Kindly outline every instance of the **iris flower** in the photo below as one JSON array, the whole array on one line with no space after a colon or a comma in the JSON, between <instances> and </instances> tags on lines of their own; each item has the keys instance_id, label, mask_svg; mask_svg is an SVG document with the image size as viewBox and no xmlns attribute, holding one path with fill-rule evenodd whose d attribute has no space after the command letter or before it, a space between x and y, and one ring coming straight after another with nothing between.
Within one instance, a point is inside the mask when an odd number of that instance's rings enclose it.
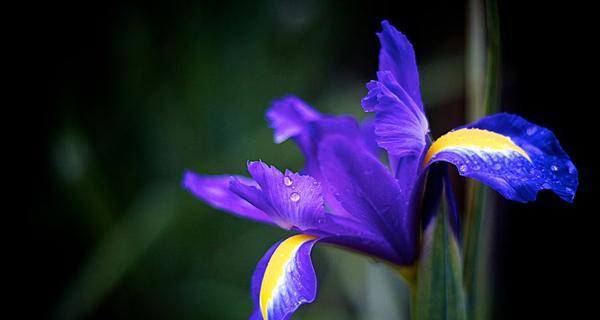
<instances>
[{"instance_id":1,"label":"iris flower","mask_svg":"<svg viewBox=\"0 0 600 320\"><path fill-rule=\"evenodd\" d=\"M184 174L183 184L190 192L210 205L238 216L290 230L294 235L273 245L260 260L252 277L251 290L254 306L250 319L289 319L301 304L313 302L316 296L317 282L310 255L315 243L331 243L389 263L407 277L419 258L424 227L427 223L421 211L430 204L424 194L426 182L434 176L431 172L435 163L448 163L456 166L460 175L482 181L509 200L524 202L535 200L537 192L547 188L569 203L573 201L578 182L576 169L552 132L518 116L503 113L485 117L473 123L454 129L432 142L420 92L419 78L413 47L404 35L384 20L378 36L381 44L377 80L367 83L368 95L361 101L364 112L374 113L374 117L361 123L349 116L336 116L319 113L297 97L286 97L275 101L265 116L273 131L276 144L291 139L298 145L306 160L302 172L282 171L261 161L249 161L247 167L251 178L232 175L200 175L189 171ZM385 164L378 155L386 151L388 160Z\"/></svg>"}]
</instances>

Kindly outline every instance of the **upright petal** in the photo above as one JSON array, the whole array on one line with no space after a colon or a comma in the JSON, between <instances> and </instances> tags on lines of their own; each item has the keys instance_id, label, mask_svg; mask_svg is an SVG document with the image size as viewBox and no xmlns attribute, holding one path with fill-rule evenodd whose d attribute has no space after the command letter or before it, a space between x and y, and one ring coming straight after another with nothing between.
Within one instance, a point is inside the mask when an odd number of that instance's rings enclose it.
<instances>
[{"instance_id":1,"label":"upright petal","mask_svg":"<svg viewBox=\"0 0 600 320\"><path fill-rule=\"evenodd\" d=\"M276 143L280 143L290 138L298 136L306 130L306 124L311 121L322 117L319 113L299 98L292 96L288 96L274 101L271 108L267 111L266 116L269 123L270 127L274 129L274 138Z\"/></svg>"},{"instance_id":2,"label":"upright petal","mask_svg":"<svg viewBox=\"0 0 600 320\"><path fill-rule=\"evenodd\" d=\"M401 182L403 189L411 187L419 173L421 158L427 146L429 128L427 120L423 110L419 86L419 79L413 47L405 36L387 22L382 22L383 31L378 34L381 45L379 72L377 73L378 81L372 81L367 84L368 94L362 101L363 109L367 112L376 112L376 127L375 131L378 145L385 149L388 153L393 175L398 178L402 177Z\"/></svg>"},{"instance_id":3,"label":"upright petal","mask_svg":"<svg viewBox=\"0 0 600 320\"><path fill-rule=\"evenodd\" d=\"M461 175L479 180L487 184L508 199L523 202L535 200L538 191L546 189L554 192L566 201L572 202L578 185L577 169L562 148L553 133L549 130L531 123L519 116L507 114L498 114L482 118L476 122L450 132L440 138L431 145L424 160L425 165L436 162L443 161L454 164Z\"/></svg>"},{"instance_id":4,"label":"upright petal","mask_svg":"<svg viewBox=\"0 0 600 320\"><path fill-rule=\"evenodd\" d=\"M422 102L420 92L420 87L419 78L415 55L412 45L408 40L405 35L400 32L387 21L383 21L382 24L383 31L377 34L381 44L381 48L379 58L379 71L390 71L400 86L402 86L414 102L422 109Z\"/></svg>"},{"instance_id":5,"label":"upright petal","mask_svg":"<svg viewBox=\"0 0 600 320\"><path fill-rule=\"evenodd\" d=\"M314 178L294 173L288 170L284 174L276 168L259 161L248 163L248 170L258 186L248 185L239 180L232 181L230 187L233 192L267 214L273 221L283 228L288 229L296 228L302 230L317 225L324 217L324 206L320 184Z\"/></svg>"},{"instance_id":6,"label":"upright petal","mask_svg":"<svg viewBox=\"0 0 600 320\"><path fill-rule=\"evenodd\" d=\"M252 278L251 288L254 304L254 309L250 319L256 319L273 320L290 319L300 305L313 302L316 296L317 286L317 280L310 256L312 248L318 239L313 236L300 234L279 242L272 246L258 263Z\"/></svg>"},{"instance_id":7,"label":"upright petal","mask_svg":"<svg viewBox=\"0 0 600 320\"><path fill-rule=\"evenodd\" d=\"M365 112L376 112L375 123L375 134L378 145L388 152L389 161L393 176L397 178L401 188L407 194L419 190L418 179L420 174L422 159L429 142L427 135L429 130L427 121L424 114L403 91L393 78L390 72L379 72L381 82L372 81L367 85L369 92L362 102ZM393 91L403 94L404 99L399 98Z\"/></svg>"},{"instance_id":8,"label":"upright petal","mask_svg":"<svg viewBox=\"0 0 600 320\"><path fill-rule=\"evenodd\" d=\"M368 92L367 96L362 100L363 111L376 113L375 133L377 138L378 145L386 150L389 154L400 157L407 155L420 155L426 144L426 136L429 131L428 123L424 113L406 93L402 87L398 84L389 71L380 71L378 74L379 81L372 81L367 84Z\"/></svg>"},{"instance_id":9,"label":"upright petal","mask_svg":"<svg viewBox=\"0 0 600 320\"><path fill-rule=\"evenodd\" d=\"M353 118L349 116L333 116L321 114L309 106L307 103L296 97L289 96L274 101L271 107L266 113L266 117L270 127L274 129L274 138L276 143L280 143L290 138L294 139L303 153L306 159L306 166L305 171L312 176L320 176L319 171L317 154L318 150L318 143L327 136L334 135L342 135L357 139L357 143L367 144L368 135L364 135L357 121Z\"/></svg>"},{"instance_id":10,"label":"upright petal","mask_svg":"<svg viewBox=\"0 0 600 320\"><path fill-rule=\"evenodd\" d=\"M242 176L224 175L215 175L211 176L203 175L199 175L190 171L185 171L183 181L183 186L193 194L215 208L224 210L238 216L266 223L274 223L270 217L261 210L257 208L230 190L229 185L231 181L236 180L240 181L249 186L254 186L257 184L252 180Z\"/></svg>"},{"instance_id":11,"label":"upright petal","mask_svg":"<svg viewBox=\"0 0 600 320\"><path fill-rule=\"evenodd\" d=\"M321 168L324 176L329 183L336 197L348 212L368 226L378 230L381 235L386 238L398 253L403 265L411 264L416 257L417 239L416 229L417 229L416 219L414 215L409 214L409 195L401 190L396 181L382 164L367 151L348 140L338 136L329 138L321 143L319 153Z\"/></svg>"}]
</instances>

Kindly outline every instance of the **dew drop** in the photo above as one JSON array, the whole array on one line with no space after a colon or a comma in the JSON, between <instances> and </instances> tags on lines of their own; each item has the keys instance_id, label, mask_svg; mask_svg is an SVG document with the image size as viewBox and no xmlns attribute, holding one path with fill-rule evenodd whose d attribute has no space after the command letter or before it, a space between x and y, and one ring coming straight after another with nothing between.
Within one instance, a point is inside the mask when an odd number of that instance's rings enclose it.
<instances>
[{"instance_id":1,"label":"dew drop","mask_svg":"<svg viewBox=\"0 0 600 320\"><path fill-rule=\"evenodd\" d=\"M475 171L478 171L480 168L480 166L476 164L473 166L472 165L472 169Z\"/></svg>"},{"instance_id":2,"label":"dew drop","mask_svg":"<svg viewBox=\"0 0 600 320\"><path fill-rule=\"evenodd\" d=\"M502 164L497 163L493 165L493 169L496 170L500 170L502 166L500 165Z\"/></svg>"},{"instance_id":3,"label":"dew drop","mask_svg":"<svg viewBox=\"0 0 600 320\"><path fill-rule=\"evenodd\" d=\"M565 191L568 193L573 193L573 189L572 189L568 187L566 187Z\"/></svg>"},{"instance_id":4,"label":"dew drop","mask_svg":"<svg viewBox=\"0 0 600 320\"><path fill-rule=\"evenodd\" d=\"M520 174L524 173L523 172L523 169L519 167L517 167L516 172Z\"/></svg>"},{"instance_id":5,"label":"dew drop","mask_svg":"<svg viewBox=\"0 0 600 320\"><path fill-rule=\"evenodd\" d=\"M289 186L288 187L292 185L293 183L292 179L288 176L285 176L283 180L285 186Z\"/></svg>"},{"instance_id":6,"label":"dew drop","mask_svg":"<svg viewBox=\"0 0 600 320\"><path fill-rule=\"evenodd\" d=\"M526 131L527 135L531 136L532 135L536 133L537 131L537 127L533 126L531 127L529 127Z\"/></svg>"},{"instance_id":7,"label":"dew drop","mask_svg":"<svg viewBox=\"0 0 600 320\"><path fill-rule=\"evenodd\" d=\"M551 189L551 185L548 183L543 183L542 186L543 189Z\"/></svg>"},{"instance_id":8,"label":"dew drop","mask_svg":"<svg viewBox=\"0 0 600 320\"><path fill-rule=\"evenodd\" d=\"M576 173L576 169L575 165L571 162L570 161L566 164L568 164L568 168L569 174L574 174Z\"/></svg>"},{"instance_id":9,"label":"dew drop","mask_svg":"<svg viewBox=\"0 0 600 320\"><path fill-rule=\"evenodd\" d=\"M463 173L466 172L467 168L467 166L463 164L464 165L462 165L459 167L459 171Z\"/></svg>"},{"instance_id":10,"label":"dew drop","mask_svg":"<svg viewBox=\"0 0 600 320\"><path fill-rule=\"evenodd\" d=\"M551 168L551 170L555 172L558 171L558 167L556 165L552 165Z\"/></svg>"},{"instance_id":11,"label":"dew drop","mask_svg":"<svg viewBox=\"0 0 600 320\"><path fill-rule=\"evenodd\" d=\"M300 199L300 195L296 192L294 192L290 194L290 200L294 202L298 202Z\"/></svg>"}]
</instances>

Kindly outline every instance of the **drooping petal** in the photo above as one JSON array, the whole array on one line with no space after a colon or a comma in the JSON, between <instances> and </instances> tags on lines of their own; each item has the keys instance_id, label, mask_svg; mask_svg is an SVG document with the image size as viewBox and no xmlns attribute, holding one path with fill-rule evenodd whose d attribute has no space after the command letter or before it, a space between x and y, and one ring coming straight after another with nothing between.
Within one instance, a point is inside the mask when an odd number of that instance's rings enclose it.
<instances>
[{"instance_id":1,"label":"drooping petal","mask_svg":"<svg viewBox=\"0 0 600 320\"><path fill-rule=\"evenodd\" d=\"M232 181L230 185L231 191L247 201L265 213L277 224L283 228L288 229L296 228L302 230L318 224L324 217L324 206L320 183L311 177L302 175L286 170L285 174L274 167L259 161L248 163L248 169L258 187L245 184L239 180Z\"/></svg>"},{"instance_id":2,"label":"drooping petal","mask_svg":"<svg viewBox=\"0 0 600 320\"><path fill-rule=\"evenodd\" d=\"M306 233L318 236L321 240L320 241L340 246L360 253L366 255L396 264L400 264L402 260L399 254L386 238L374 227L351 217L347 217L336 215L326 214L324 220L316 226L305 231Z\"/></svg>"},{"instance_id":3,"label":"drooping petal","mask_svg":"<svg viewBox=\"0 0 600 320\"><path fill-rule=\"evenodd\" d=\"M312 248L318 239L312 235L299 234L279 242L272 246L258 263L252 278L251 288L254 304L254 309L250 319L278 320L291 318L300 305L313 302L316 296L317 286L317 280L310 256Z\"/></svg>"},{"instance_id":4,"label":"drooping petal","mask_svg":"<svg viewBox=\"0 0 600 320\"><path fill-rule=\"evenodd\" d=\"M400 264L407 265L411 264L416 257L417 237L416 231L417 227L416 216L409 214L409 194L404 193L397 184L396 180L378 160L365 150L351 141L339 136L327 138L321 143L319 155L322 173L332 189L336 197L348 212L366 225L376 229L384 236L399 254L400 258Z\"/></svg>"},{"instance_id":5,"label":"drooping petal","mask_svg":"<svg viewBox=\"0 0 600 320\"><path fill-rule=\"evenodd\" d=\"M362 121L360 125L361 135L362 135L362 139L367 150L372 154L377 157L384 151L380 148L377 143L377 138L375 132L375 117L368 117Z\"/></svg>"},{"instance_id":6,"label":"drooping petal","mask_svg":"<svg viewBox=\"0 0 600 320\"><path fill-rule=\"evenodd\" d=\"M523 202L535 200L538 191L546 189L551 190L568 202L572 202L578 185L577 170L551 131L531 123L519 116L507 114L499 114L485 117L478 121L450 132L436 140L429 149L424 160L425 165L436 162L443 161L454 164L461 175L479 180L487 184L508 199Z\"/></svg>"},{"instance_id":7,"label":"drooping petal","mask_svg":"<svg viewBox=\"0 0 600 320\"><path fill-rule=\"evenodd\" d=\"M270 217L261 210L257 208L230 190L229 185L231 181L236 180L240 181L249 186L254 186L257 184L252 180L242 176L224 175L199 175L190 171L185 171L183 181L183 186L193 194L210 205L215 208L224 210L238 216L266 223L274 223Z\"/></svg>"},{"instance_id":8,"label":"drooping petal","mask_svg":"<svg viewBox=\"0 0 600 320\"><path fill-rule=\"evenodd\" d=\"M393 26L389 22L384 20L382 24L383 31L377 34L381 44L381 48L379 58L379 71L390 71L400 86L403 87L413 101L422 109L422 102L420 92L420 87L419 78L415 55L412 45L408 40L405 35L400 32Z\"/></svg>"}]
</instances>

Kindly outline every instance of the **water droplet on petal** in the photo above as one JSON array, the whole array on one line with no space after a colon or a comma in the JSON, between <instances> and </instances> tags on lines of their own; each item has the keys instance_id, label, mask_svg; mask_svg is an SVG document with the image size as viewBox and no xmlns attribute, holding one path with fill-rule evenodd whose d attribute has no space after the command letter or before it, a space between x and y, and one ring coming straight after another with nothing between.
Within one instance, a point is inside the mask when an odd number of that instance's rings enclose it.
<instances>
[{"instance_id":1,"label":"water droplet on petal","mask_svg":"<svg viewBox=\"0 0 600 320\"><path fill-rule=\"evenodd\" d=\"M555 172L558 171L558 167L556 165L552 165L551 168L551 170Z\"/></svg>"},{"instance_id":2,"label":"water droplet on petal","mask_svg":"<svg viewBox=\"0 0 600 320\"><path fill-rule=\"evenodd\" d=\"M493 165L493 169L496 170L500 170L502 166L500 165L502 164L497 163Z\"/></svg>"},{"instance_id":3,"label":"water droplet on petal","mask_svg":"<svg viewBox=\"0 0 600 320\"><path fill-rule=\"evenodd\" d=\"M537 127L533 126L531 127L529 127L526 131L527 135L531 136L532 135L536 133L537 131Z\"/></svg>"},{"instance_id":4,"label":"water droplet on petal","mask_svg":"<svg viewBox=\"0 0 600 320\"><path fill-rule=\"evenodd\" d=\"M569 174L575 174L576 172L576 168L573 163L569 161L568 164L567 162Z\"/></svg>"},{"instance_id":5,"label":"water droplet on petal","mask_svg":"<svg viewBox=\"0 0 600 320\"><path fill-rule=\"evenodd\" d=\"M293 183L292 179L288 176L285 176L283 180L285 186L289 186L288 187L292 185Z\"/></svg>"},{"instance_id":6,"label":"water droplet on petal","mask_svg":"<svg viewBox=\"0 0 600 320\"><path fill-rule=\"evenodd\" d=\"M478 171L480 168L480 166L476 164L472 166L472 168L474 171Z\"/></svg>"},{"instance_id":7,"label":"water droplet on petal","mask_svg":"<svg viewBox=\"0 0 600 320\"><path fill-rule=\"evenodd\" d=\"M568 187L566 187L565 191L568 193L573 193L573 189L572 189Z\"/></svg>"},{"instance_id":8,"label":"water droplet on petal","mask_svg":"<svg viewBox=\"0 0 600 320\"><path fill-rule=\"evenodd\" d=\"M467 168L467 166L463 164L464 165L460 165L459 170L459 171L463 173L466 172Z\"/></svg>"},{"instance_id":9,"label":"water droplet on petal","mask_svg":"<svg viewBox=\"0 0 600 320\"><path fill-rule=\"evenodd\" d=\"M294 192L290 194L290 200L294 202L298 202L300 199L300 195L296 192Z\"/></svg>"},{"instance_id":10,"label":"water droplet on petal","mask_svg":"<svg viewBox=\"0 0 600 320\"><path fill-rule=\"evenodd\" d=\"M543 189L551 189L551 185L548 183L543 183L542 186Z\"/></svg>"}]
</instances>

